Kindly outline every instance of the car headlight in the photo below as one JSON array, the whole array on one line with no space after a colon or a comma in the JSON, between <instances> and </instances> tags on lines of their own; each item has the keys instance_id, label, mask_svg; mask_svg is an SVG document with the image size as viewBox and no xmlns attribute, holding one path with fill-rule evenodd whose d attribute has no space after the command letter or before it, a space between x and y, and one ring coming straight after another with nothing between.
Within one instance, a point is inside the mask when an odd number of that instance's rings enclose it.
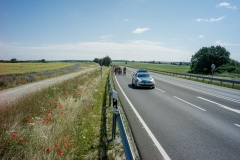
<instances>
[{"instance_id":1,"label":"car headlight","mask_svg":"<svg viewBox=\"0 0 240 160\"><path fill-rule=\"evenodd\" d=\"M142 82L142 80L138 78L137 78L136 82Z\"/></svg>"},{"instance_id":2,"label":"car headlight","mask_svg":"<svg viewBox=\"0 0 240 160\"><path fill-rule=\"evenodd\" d=\"M155 83L154 79L151 79L150 82Z\"/></svg>"}]
</instances>

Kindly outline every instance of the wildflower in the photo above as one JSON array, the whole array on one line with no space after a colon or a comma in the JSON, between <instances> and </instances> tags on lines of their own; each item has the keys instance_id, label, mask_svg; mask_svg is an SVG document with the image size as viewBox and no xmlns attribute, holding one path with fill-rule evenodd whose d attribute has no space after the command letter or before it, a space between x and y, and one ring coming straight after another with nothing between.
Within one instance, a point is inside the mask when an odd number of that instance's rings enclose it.
<instances>
[{"instance_id":1,"label":"wildflower","mask_svg":"<svg viewBox=\"0 0 240 160\"><path fill-rule=\"evenodd\" d=\"M61 115L65 114L63 113L65 112L60 112Z\"/></svg>"},{"instance_id":2,"label":"wildflower","mask_svg":"<svg viewBox=\"0 0 240 160\"><path fill-rule=\"evenodd\" d=\"M60 146L56 143L54 143L53 145L54 147L58 147Z\"/></svg>"},{"instance_id":3,"label":"wildflower","mask_svg":"<svg viewBox=\"0 0 240 160\"><path fill-rule=\"evenodd\" d=\"M46 152L50 152L50 148L48 148L47 147Z\"/></svg>"},{"instance_id":4,"label":"wildflower","mask_svg":"<svg viewBox=\"0 0 240 160\"><path fill-rule=\"evenodd\" d=\"M72 151L75 151L76 149L77 148L72 148Z\"/></svg>"},{"instance_id":5,"label":"wildflower","mask_svg":"<svg viewBox=\"0 0 240 160\"><path fill-rule=\"evenodd\" d=\"M18 138L18 136L14 134L12 136L12 140L14 140Z\"/></svg>"},{"instance_id":6,"label":"wildflower","mask_svg":"<svg viewBox=\"0 0 240 160\"><path fill-rule=\"evenodd\" d=\"M62 108L62 106L59 106L58 109L61 110Z\"/></svg>"},{"instance_id":7,"label":"wildflower","mask_svg":"<svg viewBox=\"0 0 240 160\"><path fill-rule=\"evenodd\" d=\"M53 119L50 117L46 119L49 121Z\"/></svg>"},{"instance_id":8,"label":"wildflower","mask_svg":"<svg viewBox=\"0 0 240 160\"><path fill-rule=\"evenodd\" d=\"M50 111L49 114L54 114L54 112L52 111Z\"/></svg>"},{"instance_id":9,"label":"wildflower","mask_svg":"<svg viewBox=\"0 0 240 160\"><path fill-rule=\"evenodd\" d=\"M26 141L22 143L25 145L28 143Z\"/></svg>"},{"instance_id":10,"label":"wildflower","mask_svg":"<svg viewBox=\"0 0 240 160\"><path fill-rule=\"evenodd\" d=\"M58 155L62 155L62 152L60 151L58 151Z\"/></svg>"},{"instance_id":11,"label":"wildflower","mask_svg":"<svg viewBox=\"0 0 240 160\"><path fill-rule=\"evenodd\" d=\"M24 139L20 137L19 140L20 141L22 141Z\"/></svg>"},{"instance_id":12,"label":"wildflower","mask_svg":"<svg viewBox=\"0 0 240 160\"><path fill-rule=\"evenodd\" d=\"M48 111L44 109L44 112L46 112Z\"/></svg>"},{"instance_id":13,"label":"wildflower","mask_svg":"<svg viewBox=\"0 0 240 160\"><path fill-rule=\"evenodd\" d=\"M72 141L74 141L74 138L72 138Z\"/></svg>"}]
</instances>

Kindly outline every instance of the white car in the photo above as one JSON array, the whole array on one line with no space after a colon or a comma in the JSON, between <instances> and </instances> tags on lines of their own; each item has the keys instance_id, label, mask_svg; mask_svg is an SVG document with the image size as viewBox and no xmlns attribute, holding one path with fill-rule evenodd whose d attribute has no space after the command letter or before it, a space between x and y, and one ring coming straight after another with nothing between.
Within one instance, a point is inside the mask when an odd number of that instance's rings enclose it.
<instances>
[{"instance_id":1,"label":"white car","mask_svg":"<svg viewBox=\"0 0 240 160\"><path fill-rule=\"evenodd\" d=\"M143 87L155 88L155 82L153 78L148 72L137 72L133 74L132 81L132 85L136 87L134 88Z\"/></svg>"}]
</instances>

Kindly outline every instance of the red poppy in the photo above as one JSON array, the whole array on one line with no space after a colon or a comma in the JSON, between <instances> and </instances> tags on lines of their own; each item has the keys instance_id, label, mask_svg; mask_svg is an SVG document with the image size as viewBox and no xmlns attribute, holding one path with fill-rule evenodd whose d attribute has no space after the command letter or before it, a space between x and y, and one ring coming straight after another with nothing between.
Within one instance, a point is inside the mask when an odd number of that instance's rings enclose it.
<instances>
[{"instance_id":1,"label":"red poppy","mask_svg":"<svg viewBox=\"0 0 240 160\"><path fill-rule=\"evenodd\" d=\"M62 155L62 153L59 149L58 154L58 155Z\"/></svg>"},{"instance_id":2,"label":"red poppy","mask_svg":"<svg viewBox=\"0 0 240 160\"><path fill-rule=\"evenodd\" d=\"M49 121L53 119L50 117L46 119Z\"/></svg>"},{"instance_id":3,"label":"red poppy","mask_svg":"<svg viewBox=\"0 0 240 160\"><path fill-rule=\"evenodd\" d=\"M64 114L64 112L60 112L60 114Z\"/></svg>"},{"instance_id":4,"label":"red poppy","mask_svg":"<svg viewBox=\"0 0 240 160\"><path fill-rule=\"evenodd\" d=\"M19 141L22 141L23 139L24 138L19 138Z\"/></svg>"},{"instance_id":5,"label":"red poppy","mask_svg":"<svg viewBox=\"0 0 240 160\"><path fill-rule=\"evenodd\" d=\"M18 136L14 134L12 136L12 140L14 140L18 138Z\"/></svg>"},{"instance_id":6,"label":"red poppy","mask_svg":"<svg viewBox=\"0 0 240 160\"><path fill-rule=\"evenodd\" d=\"M50 148L48 148L47 147L46 152L50 152Z\"/></svg>"},{"instance_id":7,"label":"red poppy","mask_svg":"<svg viewBox=\"0 0 240 160\"><path fill-rule=\"evenodd\" d=\"M26 142L22 143L25 145L28 143Z\"/></svg>"}]
</instances>

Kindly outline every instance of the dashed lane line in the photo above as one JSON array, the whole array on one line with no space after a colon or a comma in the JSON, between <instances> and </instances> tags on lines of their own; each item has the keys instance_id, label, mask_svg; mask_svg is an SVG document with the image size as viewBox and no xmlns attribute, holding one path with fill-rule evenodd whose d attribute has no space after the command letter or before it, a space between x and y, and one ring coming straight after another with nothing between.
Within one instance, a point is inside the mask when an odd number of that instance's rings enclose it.
<instances>
[{"instance_id":1,"label":"dashed lane line","mask_svg":"<svg viewBox=\"0 0 240 160\"><path fill-rule=\"evenodd\" d=\"M215 104L220 107L234 112L240 114L240 110L234 109L226 106L213 101L200 97L198 97L198 98L209 102Z\"/></svg>"},{"instance_id":2,"label":"dashed lane line","mask_svg":"<svg viewBox=\"0 0 240 160\"><path fill-rule=\"evenodd\" d=\"M227 100L238 103L240 103L240 100L235 99L223 96L209 92L198 89L191 87L179 84L178 84L174 82L167 81L159 78L154 78L168 83L178 86L179 86L183 88L184 88L195 91L209 95L213 96Z\"/></svg>"},{"instance_id":3,"label":"dashed lane line","mask_svg":"<svg viewBox=\"0 0 240 160\"><path fill-rule=\"evenodd\" d=\"M240 125L238 124L234 124L235 126L240 127Z\"/></svg>"},{"instance_id":4,"label":"dashed lane line","mask_svg":"<svg viewBox=\"0 0 240 160\"><path fill-rule=\"evenodd\" d=\"M164 93L166 92L158 88L155 88L158 90Z\"/></svg>"},{"instance_id":5,"label":"dashed lane line","mask_svg":"<svg viewBox=\"0 0 240 160\"><path fill-rule=\"evenodd\" d=\"M188 102L179 98L175 96L173 97L175 98L190 105L203 111L207 111L206 110L202 108Z\"/></svg>"}]
</instances>

